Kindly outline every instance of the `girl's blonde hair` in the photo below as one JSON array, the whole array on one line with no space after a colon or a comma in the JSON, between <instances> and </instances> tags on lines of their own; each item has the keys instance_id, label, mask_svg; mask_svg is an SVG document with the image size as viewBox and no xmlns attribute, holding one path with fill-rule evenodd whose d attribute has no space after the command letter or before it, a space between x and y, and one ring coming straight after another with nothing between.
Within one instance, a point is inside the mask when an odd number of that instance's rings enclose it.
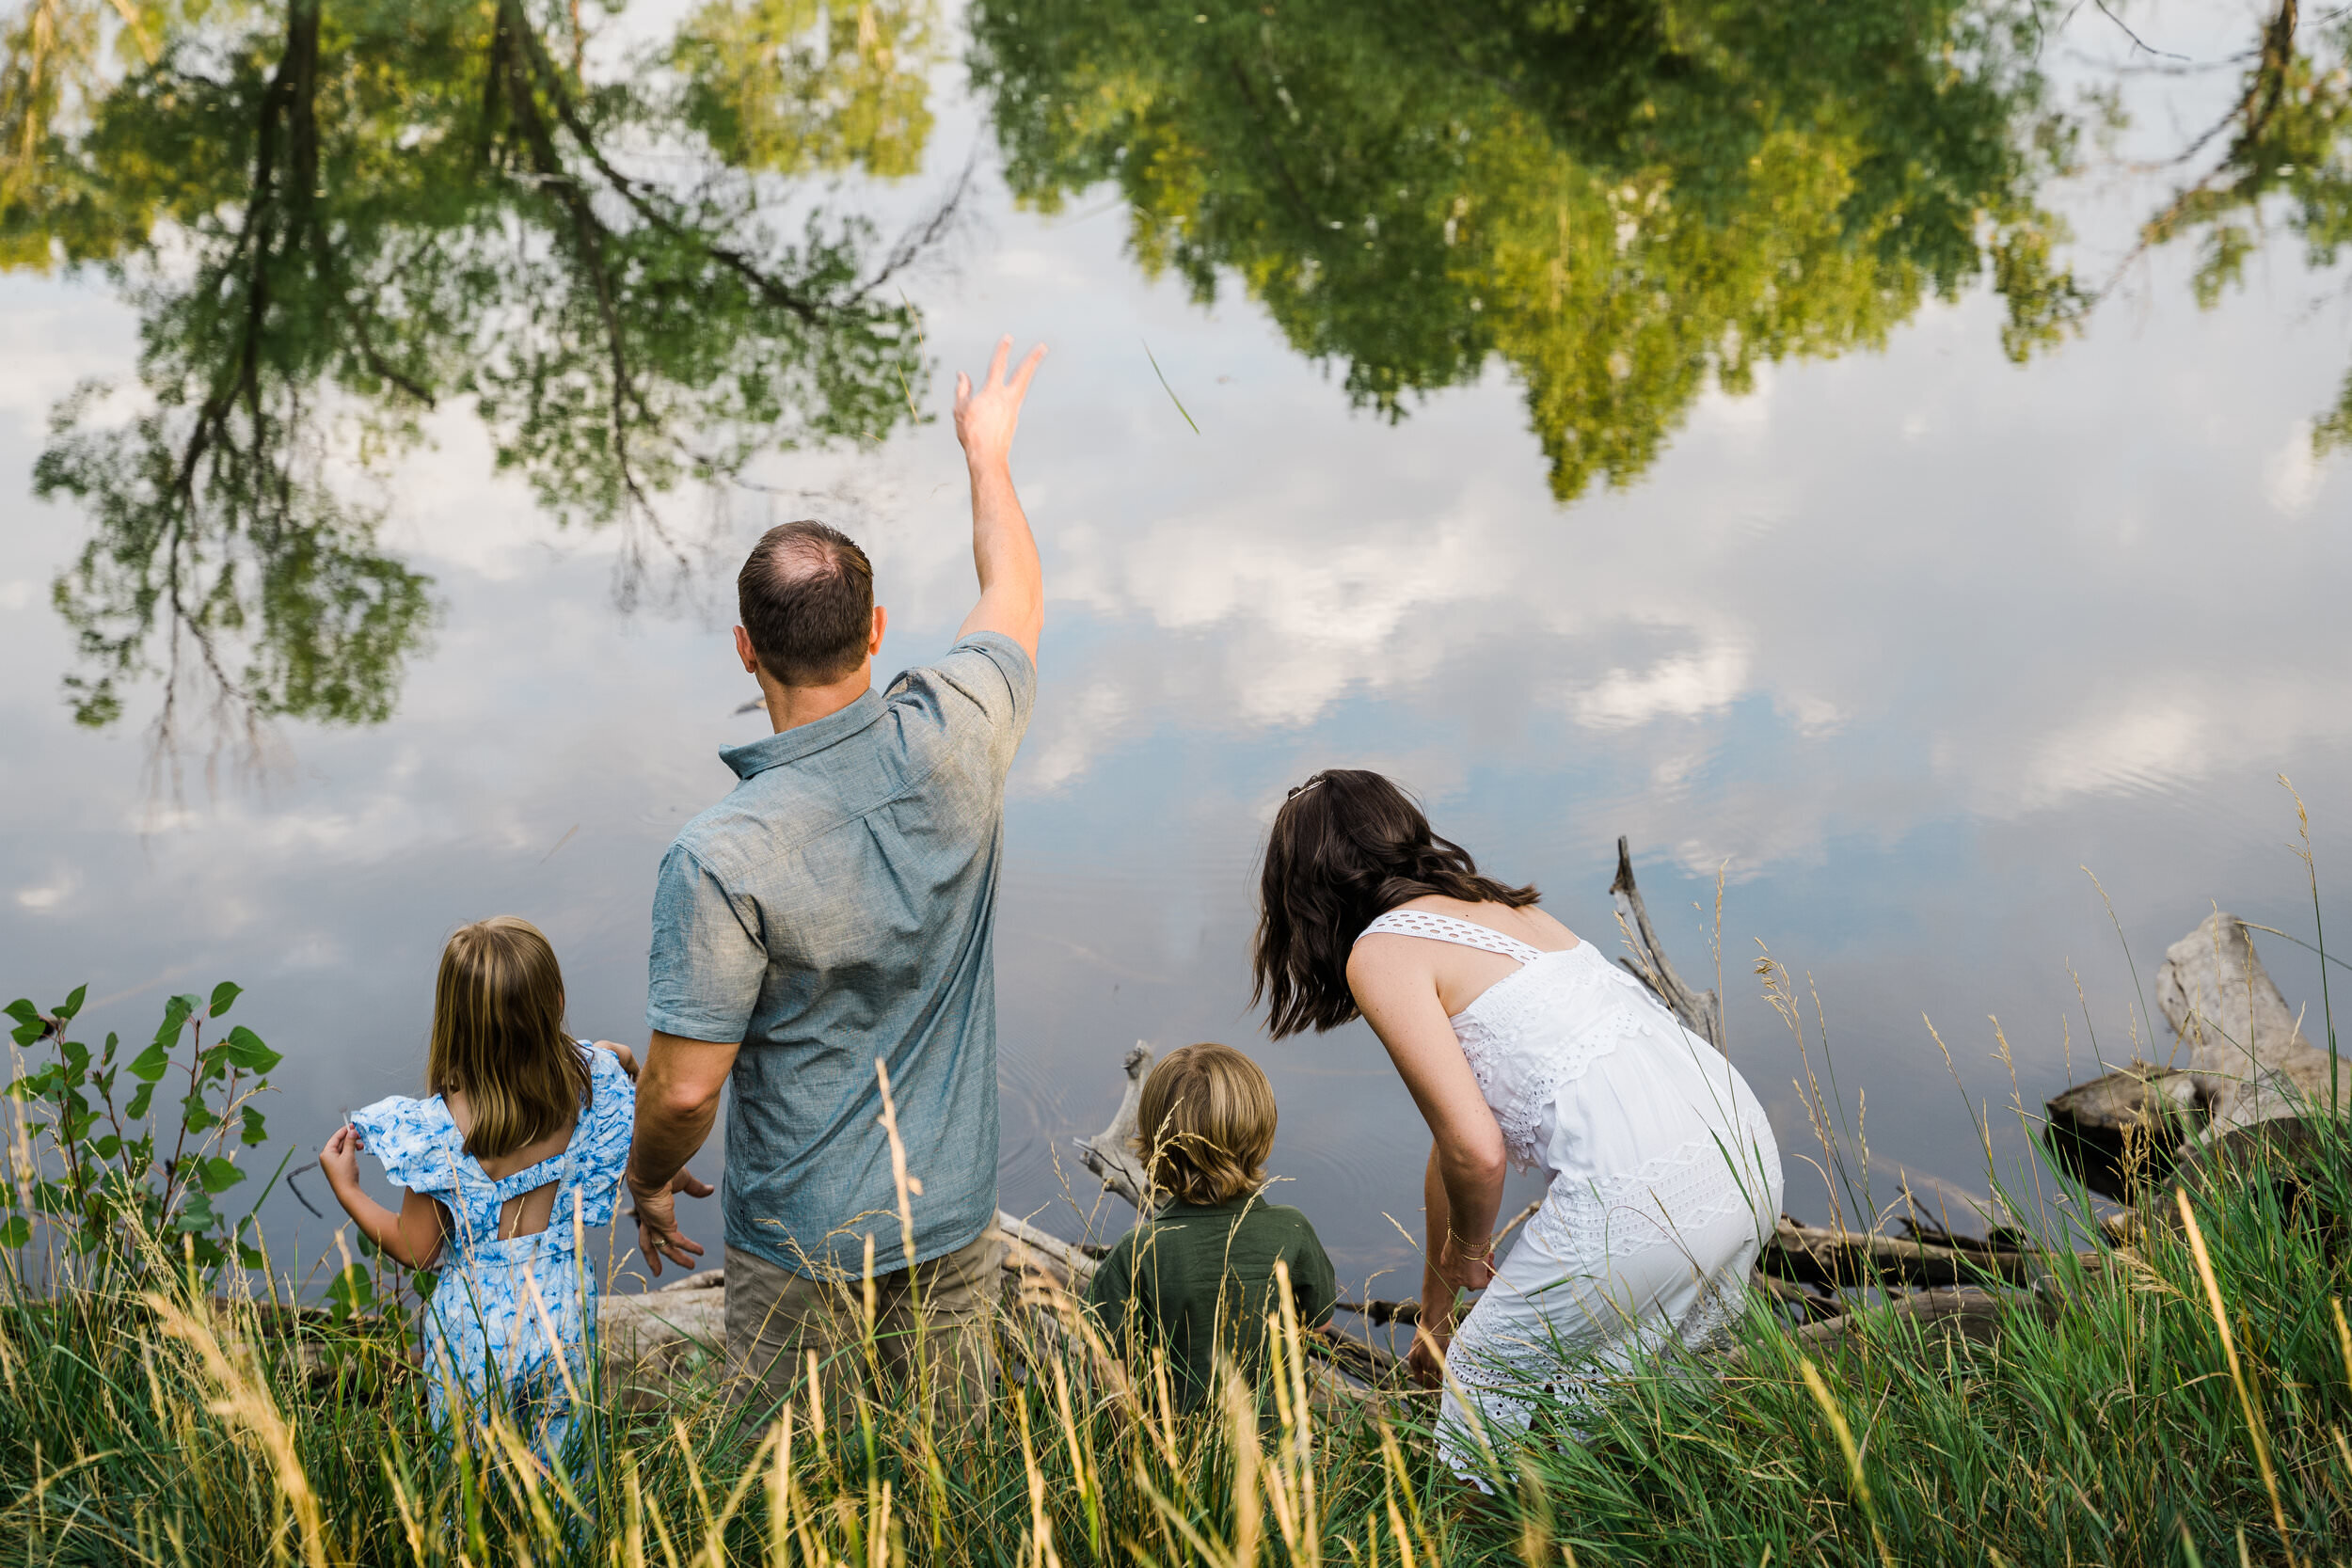
<instances>
[{"instance_id":1,"label":"girl's blonde hair","mask_svg":"<svg viewBox=\"0 0 2352 1568\"><path fill-rule=\"evenodd\" d=\"M1247 1054L1223 1044L1201 1043L1172 1051L1152 1069L1139 1096L1137 1147L1155 1187L1184 1203L1218 1205L1252 1192L1264 1182L1263 1165L1276 1133L1279 1110L1264 1072Z\"/></svg>"},{"instance_id":2,"label":"girl's blonde hair","mask_svg":"<svg viewBox=\"0 0 2352 1568\"><path fill-rule=\"evenodd\" d=\"M564 1028L564 990L556 957L542 932L521 917L500 916L463 927L450 937L439 964L427 1068L428 1087L436 1093L462 1092L472 1109L472 1125L463 1148L477 1159L495 1159L569 1128L593 1096L588 1062Z\"/></svg>"}]
</instances>

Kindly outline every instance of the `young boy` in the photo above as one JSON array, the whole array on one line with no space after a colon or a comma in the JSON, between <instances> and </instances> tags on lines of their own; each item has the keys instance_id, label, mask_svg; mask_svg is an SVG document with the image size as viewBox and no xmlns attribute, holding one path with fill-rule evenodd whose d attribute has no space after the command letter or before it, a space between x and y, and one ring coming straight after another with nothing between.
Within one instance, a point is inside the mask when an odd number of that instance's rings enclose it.
<instances>
[{"instance_id":1,"label":"young boy","mask_svg":"<svg viewBox=\"0 0 2352 1568\"><path fill-rule=\"evenodd\" d=\"M1149 1366L1153 1346L1164 1346L1181 1408L1194 1410L1216 1390L1218 1356L1230 1358L1254 1388L1262 1385L1268 1359L1268 1317L1279 1315L1274 1292L1276 1260L1285 1263L1301 1327L1320 1326L1329 1319L1337 1294L1334 1271L1310 1223L1297 1209L1267 1202L1260 1194L1279 1117L1269 1083L1251 1058L1223 1044L1199 1044L1173 1051L1154 1067L1140 1095L1137 1146L1163 1205L1111 1249L1097 1269L1086 1298L1104 1329L1138 1370Z\"/></svg>"}]
</instances>

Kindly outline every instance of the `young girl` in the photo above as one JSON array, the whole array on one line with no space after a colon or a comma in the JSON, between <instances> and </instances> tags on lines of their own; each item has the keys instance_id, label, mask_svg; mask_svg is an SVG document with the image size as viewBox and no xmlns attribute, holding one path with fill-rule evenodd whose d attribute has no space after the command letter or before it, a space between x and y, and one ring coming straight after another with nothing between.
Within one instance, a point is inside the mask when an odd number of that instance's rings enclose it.
<instances>
[{"instance_id":1,"label":"young girl","mask_svg":"<svg viewBox=\"0 0 2352 1568\"><path fill-rule=\"evenodd\" d=\"M422 1325L430 1406L436 1424L448 1429L453 1394L477 1424L502 1410L545 1461L558 1458L569 1430L572 1394L586 1386L597 1287L577 1246L587 1227L610 1223L630 1141L636 1064L628 1049L602 1041L591 1050L564 1032L564 993L556 958L541 932L518 917L499 917L462 927L448 942L439 967L426 1074L431 1098L390 1097L360 1110L326 1145L320 1164L345 1210L371 1242L409 1268L425 1269L447 1255ZM370 1198L358 1185L358 1154L372 1151L406 1194L397 1214Z\"/></svg>"}]
</instances>

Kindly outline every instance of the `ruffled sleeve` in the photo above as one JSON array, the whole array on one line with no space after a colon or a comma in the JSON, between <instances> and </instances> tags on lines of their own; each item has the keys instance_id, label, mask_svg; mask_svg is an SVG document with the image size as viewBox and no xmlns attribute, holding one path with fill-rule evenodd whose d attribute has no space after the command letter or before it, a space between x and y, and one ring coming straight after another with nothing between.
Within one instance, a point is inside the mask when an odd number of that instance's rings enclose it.
<instances>
[{"instance_id":1,"label":"ruffled sleeve","mask_svg":"<svg viewBox=\"0 0 2352 1568\"><path fill-rule=\"evenodd\" d=\"M389 1181L407 1189L451 1204L457 1200L459 1139L453 1123L438 1101L392 1096L354 1112L351 1122L360 1131L367 1150L381 1162Z\"/></svg>"},{"instance_id":2,"label":"ruffled sleeve","mask_svg":"<svg viewBox=\"0 0 2352 1568\"><path fill-rule=\"evenodd\" d=\"M611 1223L616 1207L618 1191L629 1151L635 1107L635 1085L612 1052L589 1050L594 1100L575 1133L571 1180L580 1193L582 1224L596 1226ZM568 1213L568 1204L560 1206Z\"/></svg>"}]
</instances>

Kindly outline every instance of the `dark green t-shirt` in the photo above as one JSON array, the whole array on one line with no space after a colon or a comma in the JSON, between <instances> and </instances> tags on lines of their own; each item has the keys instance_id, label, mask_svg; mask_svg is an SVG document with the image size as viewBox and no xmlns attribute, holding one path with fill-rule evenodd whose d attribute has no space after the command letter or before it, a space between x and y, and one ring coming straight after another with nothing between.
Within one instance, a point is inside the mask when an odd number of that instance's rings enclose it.
<instances>
[{"instance_id":1,"label":"dark green t-shirt","mask_svg":"<svg viewBox=\"0 0 2352 1568\"><path fill-rule=\"evenodd\" d=\"M1195 1409L1214 1386L1214 1368L1219 1349L1230 1354L1253 1386L1262 1385L1267 1361L1267 1314L1279 1311L1272 1294L1277 1259L1286 1264L1301 1326L1318 1326L1329 1320L1336 1297L1335 1271L1303 1212L1254 1196L1214 1207L1173 1203L1123 1237L1099 1265L1086 1296L1112 1344L1124 1350L1137 1368L1148 1366L1152 1346L1164 1344L1184 1410Z\"/></svg>"}]
</instances>

